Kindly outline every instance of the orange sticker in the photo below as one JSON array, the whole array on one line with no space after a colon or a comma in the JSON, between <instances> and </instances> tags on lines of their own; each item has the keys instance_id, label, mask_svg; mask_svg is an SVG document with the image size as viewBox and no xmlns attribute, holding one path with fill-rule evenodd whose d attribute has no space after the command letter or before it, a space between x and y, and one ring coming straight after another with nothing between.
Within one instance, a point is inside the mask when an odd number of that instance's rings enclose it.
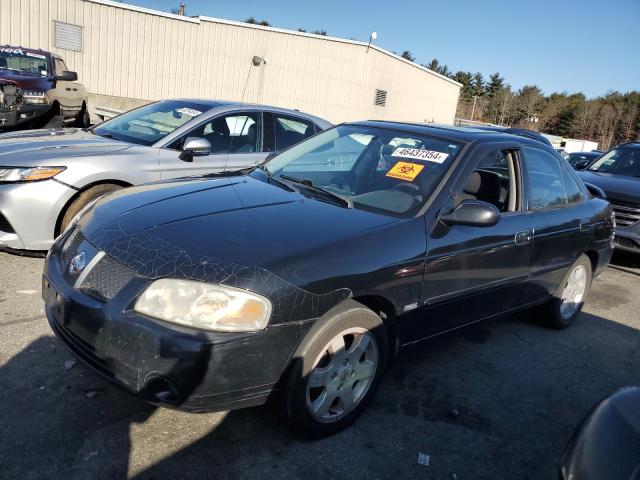
<instances>
[{"instance_id":1,"label":"orange sticker","mask_svg":"<svg viewBox=\"0 0 640 480\"><path fill-rule=\"evenodd\" d=\"M423 169L424 165L417 164L399 161L387 172L386 176L399 179L406 181L413 181L417 176Z\"/></svg>"}]
</instances>

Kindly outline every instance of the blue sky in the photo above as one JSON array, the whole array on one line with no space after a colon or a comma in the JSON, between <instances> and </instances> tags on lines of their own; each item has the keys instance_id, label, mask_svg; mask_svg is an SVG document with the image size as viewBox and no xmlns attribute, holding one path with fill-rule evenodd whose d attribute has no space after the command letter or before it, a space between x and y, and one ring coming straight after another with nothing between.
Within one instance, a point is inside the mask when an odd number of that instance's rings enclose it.
<instances>
[{"instance_id":1,"label":"blue sky","mask_svg":"<svg viewBox=\"0 0 640 480\"><path fill-rule=\"evenodd\" d=\"M184 0L189 16L202 15L242 21L250 16L268 21L274 26L285 28L323 29L333 36L367 40L371 31L378 31L377 45L398 53L406 49L412 51L418 63L428 63L434 56L454 70L480 71L487 77L498 70L516 90L526 84L537 84L547 94L555 91L582 92L591 97L605 94L610 90L627 91L640 89L640 0L456 0L398 0L391 2L356 0ZM180 0L128 0L126 3L167 11L178 4Z\"/></svg>"}]
</instances>

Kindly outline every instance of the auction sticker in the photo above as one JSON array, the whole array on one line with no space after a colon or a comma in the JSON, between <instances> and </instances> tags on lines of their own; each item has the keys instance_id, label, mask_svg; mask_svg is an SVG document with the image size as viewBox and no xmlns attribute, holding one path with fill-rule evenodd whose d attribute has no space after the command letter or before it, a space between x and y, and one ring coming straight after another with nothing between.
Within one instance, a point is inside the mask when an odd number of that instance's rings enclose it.
<instances>
[{"instance_id":1,"label":"auction sticker","mask_svg":"<svg viewBox=\"0 0 640 480\"><path fill-rule=\"evenodd\" d=\"M390 155L396 157L410 158L430 161L441 164L450 156L446 153L428 150L401 147L395 149L395 151Z\"/></svg>"},{"instance_id":2,"label":"auction sticker","mask_svg":"<svg viewBox=\"0 0 640 480\"><path fill-rule=\"evenodd\" d=\"M177 109L177 112L190 116L194 117L199 115L203 112L194 109L188 108L184 107L186 108L183 108Z\"/></svg>"},{"instance_id":3,"label":"auction sticker","mask_svg":"<svg viewBox=\"0 0 640 480\"><path fill-rule=\"evenodd\" d=\"M386 176L403 180L408 181L413 181L417 176L423 169L424 165L399 161L386 173Z\"/></svg>"}]
</instances>

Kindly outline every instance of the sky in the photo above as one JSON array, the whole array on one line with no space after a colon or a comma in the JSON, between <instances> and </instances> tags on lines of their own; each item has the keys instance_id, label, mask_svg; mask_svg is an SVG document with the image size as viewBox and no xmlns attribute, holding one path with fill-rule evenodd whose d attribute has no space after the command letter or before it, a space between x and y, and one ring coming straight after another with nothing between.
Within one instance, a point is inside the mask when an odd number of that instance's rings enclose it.
<instances>
[{"instance_id":1,"label":"sky","mask_svg":"<svg viewBox=\"0 0 640 480\"><path fill-rule=\"evenodd\" d=\"M332 36L367 41L372 30L378 32L377 45L388 50L398 52L410 49L418 63L427 64L435 57L454 71L461 70L484 73L485 78L498 71L515 90L529 84L538 85L546 95L555 92L582 92L589 98L605 95L609 91L640 90L640 0L397 0L393 2L374 0L184 0L188 16L200 15L242 21L251 16L259 20L265 19L273 26L287 29L325 30ZM127 0L125 3L166 11L176 7L180 0Z\"/></svg>"}]
</instances>

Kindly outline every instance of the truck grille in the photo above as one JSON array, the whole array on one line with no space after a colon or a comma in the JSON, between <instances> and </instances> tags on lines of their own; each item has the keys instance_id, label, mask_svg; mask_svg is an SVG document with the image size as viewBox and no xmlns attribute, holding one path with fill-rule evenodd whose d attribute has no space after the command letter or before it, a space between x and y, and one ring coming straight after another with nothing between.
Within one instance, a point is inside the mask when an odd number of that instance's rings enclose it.
<instances>
[{"instance_id":1,"label":"truck grille","mask_svg":"<svg viewBox=\"0 0 640 480\"><path fill-rule=\"evenodd\" d=\"M617 226L625 227L634 225L640 221L640 206L620 202L616 201L610 201L614 211L616 223Z\"/></svg>"}]
</instances>

